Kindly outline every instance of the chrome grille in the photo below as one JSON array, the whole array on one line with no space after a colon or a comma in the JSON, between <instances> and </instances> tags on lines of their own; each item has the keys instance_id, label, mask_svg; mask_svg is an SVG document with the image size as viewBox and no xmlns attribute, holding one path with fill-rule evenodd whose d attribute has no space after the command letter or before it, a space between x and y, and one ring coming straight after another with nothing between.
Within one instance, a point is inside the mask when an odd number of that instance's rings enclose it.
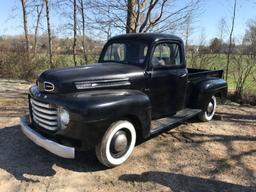
<instances>
[{"instance_id":1,"label":"chrome grille","mask_svg":"<svg viewBox=\"0 0 256 192\"><path fill-rule=\"evenodd\" d=\"M30 100L32 112L32 118L35 123L41 127L45 128L45 129L53 131L57 130L58 126L57 109L57 108L49 104L38 101L31 98Z\"/></svg>"}]
</instances>

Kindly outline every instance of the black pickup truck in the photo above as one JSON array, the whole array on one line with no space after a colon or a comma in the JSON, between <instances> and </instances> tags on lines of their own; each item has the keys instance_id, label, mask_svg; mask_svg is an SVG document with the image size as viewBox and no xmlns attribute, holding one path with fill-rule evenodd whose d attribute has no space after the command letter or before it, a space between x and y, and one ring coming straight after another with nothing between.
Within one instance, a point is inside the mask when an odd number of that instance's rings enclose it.
<instances>
[{"instance_id":1,"label":"black pickup truck","mask_svg":"<svg viewBox=\"0 0 256 192\"><path fill-rule=\"evenodd\" d=\"M222 79L223 70L214 70L186 69L184 46L182 40L176 36L164 34L129 34L113 37L105 44L99 59L99 63L68 68L52 69L43 72L38 78L36 84L29 89L29 115L21 118L20 124L25 135L38 145L59 156L66 158L75 158L75 151L95 149L98 160L103 164L109 167L113 167L121 164L126 161L131 154L138 138L145 139L162 131L171 128L196 115L202 121L209 121L213 118L216 107L216 97L220 97L222 102L225 98L227 91L227 83Z\"/></svg>"}]
</instances>

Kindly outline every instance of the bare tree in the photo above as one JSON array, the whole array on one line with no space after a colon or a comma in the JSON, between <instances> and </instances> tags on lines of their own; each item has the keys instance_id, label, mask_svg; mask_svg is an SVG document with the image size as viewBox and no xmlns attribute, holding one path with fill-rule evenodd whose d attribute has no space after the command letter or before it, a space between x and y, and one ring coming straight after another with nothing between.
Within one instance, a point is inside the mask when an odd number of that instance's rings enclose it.
<instances>
[{"instance_id":1,"label":"bare tree","mask_svg":"<svg viewBox=\"0 0 256 192\"><path fill-rule=\"evenodd\" d=\"M255 68L256 60L256 56L255 54L247 55L243 55L243 53L240 53L240 54L233 56L232 59L234 62L234 67L233 72L232 72L235 83L235 96L239 99L241 99L243 96L247 79L251 76L254 68Z\"/></svg>"},{"instance_id":2,"label":"bare tree","mask_svg":"<svg viewBox=\"0 0 256 192\"><path fill-rule=\"evenodd\" d=\"M25 43L26 47L25 48L28 55L29 57L29 39L28 30L28 26L27 11L27 1L25 0L21 0L23 15L23 25L25 37Z\"/></svg>"},{"instance_id":3,"label":"bare tree","mask_svg":"<svg viewBox=\"0 0 256 192\"><path fill-rule=\"evenodd\" d=\"M136 31L136 17L139 17L138 13L135 12L136 3L139 4L139 0L127 0L127 11L126 28L126 33L135 33ZM140 5L138 5L138 9L140 9Z\"/></svg>"},{"instance_id":4,"label":"bare tree","mask_svg":"<svg viewBox=\"0 0 256 192\"><path fill-rule=\"evenodd\" d=\"M107 24L105 32L107 35L107 40L109 40L112 34L111 29L112 31L111 27L112 29L112 25L111 18L108 23L107 21ZM107 9L107 14L108 18L110 14L111 9L110 11L110 7L108 4Z\"/></svg>"},{"instance_id":5,"label":"bare tree","mask_svg":"<svg viewBox=\"0 0 256 192\"><path fill-rule=\"evenodd\" d=\"M221 51L222 44L222 40L216 37L214 38L210 41L209 49L210 49L212 53L217 54L219 54Z\"/></svg>"},{"instance_id":6,"label":"bare tree","mask_svg":"<svg viewBox=\"0 0 256 192\"><path fill-rule=\"evenodd\" d=\"M184 25L185 31L184 37L185 39L185 49L187 53L188 50L188 44L189 38L191 34L193 29L192 26L192 14L193 13L189 14L185 22L185 27Z\"/></svg>"},{"instance_id":7,"label":"bare tree","mask_svg":"<svg viewBox=\"0 0 256 192\"><path fill-rule=\"evenodd\" d=\"M229 45L227 55L226 73L226 82L228 79L229 68L230 62L230 57L232 50L232 44L233 34L235 22L236 16L236 14L237 0L234 0L233 11L232 21L231 25L231 29L229 35Z\"/></svg>"},{"instance_id":8,"label":"bare tree","mask_svg":"<svg viewBox=\"0 0 256 192\"><path fill-rule=\"evenodd\" d=\"M187 60L190 67L194 68L205 69L213 69L215 64L214 62L216 59L216 54L212 54L210 51L209 47L206 46L206 40L205 33L205 29L201 29L201 33L199 39L199 46L194 47L190 47L189 52L190 56Z\"/></svg>"},{"instance_id":9,"label":"bare tree","mask_svg":"<svg viewBox=\"0 0 256 192\"><path fill-rule=\"evenodd\" d=\"M247 87L247 80L251 78L255 83L256 81L256 77L255 79L254 73L256 66L256 21L250 20L248 23L247 29L244 36L242 43L242 51L241 49L238 55L231 57L234 62L233 70L232 72L235 84L235 96L239 99L243 99L241 98L245 95L244 92Z\"/></svg>"},{"instance_id":10,"label":"bare tree","mask_svg":"<svg viewBox=\"0 0 256 192\"><path fill-rule=\"evenodd\" d=\"M80 10L82 21L82 40L83 54L84 60L87 65L88 60L86 50L86 42L85 25L86 25L85 20L85 9L84 0L79 0L79 4Z\"/></svg>"},{"instance_id":11,"label":"bare tree","mask_svg":"<svg viewBox=\"0 0 256 192\"><path fill-rule=\"evenodd\" d=\"M115 32L139 33L150 32L162 32L173 31L179 27L184 24L189 14L190 14L197 10L200 2L200 0L190 0L184 5L179 4L175 1L167 0L113 0L109 1L105 0L95 0L90 2L90 8L94 14L90 17L91 22L94 28L102 29L104 24L110 25L116 29ZM108 12L108 7L110 7L112 11Z\"/></svg>"},{"instance_id":12,"label":"bare tree","mask_svg":"<svg viewBox=\"0 0 256 192\"><path fill-rule=\"evenodd\" d=\"M38 2L40 3L35 5L36 7L36 21L34 35L34 55L36 55L37 50L38 38L37 40L39 28L40 22L41 17L44 6L44 3L42 2Z\"/></svg>"},{"instance_id":13,"label":"bare tree","mask_svg":"<svg viewBox=\"0 0 256 192\"><path fill-rule=\"evenodd\" d=\"M255 53L256 56L256 21L252 20L251 19L248 23L248 25L243 41L244 44L249 45L247 46L249 50L247 50L247 54L250 53L250 54Z\"/></svg>"},{"instance_id":14,"label":"bare tree","mask_svg":"<svg viewBox=\"0 0 256 192\"><path fill-rule=\"evenodd\" d=\"M77 47L77 4L76 0L73 0L73 60L75 67L77 64L76 57L77 53L77 49L76 51Z\"/></svg>"},{"instance_id":15,"label":"bare tree","mask_svg":"<svg viewBox=\"0 0 256 192\"><path fill-rule=\"evenodd\" d=\"M148 9L144 20L140 26L139 28L139 32L145 32L149 31L149 29L159 24L163 15L164 8L167 1L168 0L162 0L162 2L160 4L160 12L154 19L150 19L152 18L152 14L153 10L157 8L156 5L161 1L157 0L150 0ZM137 22L136 25L137 26L138 26ZM138 7L140 6L139 4Z\"/></svg>"},{"instance_id":16,"label":"bare tree","mask_svg":"<svg viewBox=\"0 0 256 192\"><path fill-rule=\"evenodd\" d=\"M110 38L114 30L119 33L125 30L126 22L126 10L127 10L125 0L110 0L112 1L106 0L88 0L87 3L87 12L90 12L89 16L87 16L87 27L90 27L94 32L97 37L102 37L102 35L106 37L106 40Z\"/></svg>"},{"instance_id":17,"label":"bare tree","mask_svg":"<svg viewBox=\"0 0 256 192\"><path fill-rule=\"evenodd\" d=\"M227 24L225 18L221 18L219 22L218 23L218 27L217 25L219 34L219 39L223 41L224 40L224 36L227 30Z\"/></svg>"},{"instance_id":18,"label":"bare tree","mask_svg":"<svg viewBox=\"0 0 256 192\"><path fill-rule=\"evenodd\" d=\"M44 0L45 4L46 15L47 23L48 39L48 50L50 61L50 67L53 68L53 61L52 56L53 58L52 47L52 37L51 28L50 19L49 4L48 0Z\"/></svg>"}]
</instances>

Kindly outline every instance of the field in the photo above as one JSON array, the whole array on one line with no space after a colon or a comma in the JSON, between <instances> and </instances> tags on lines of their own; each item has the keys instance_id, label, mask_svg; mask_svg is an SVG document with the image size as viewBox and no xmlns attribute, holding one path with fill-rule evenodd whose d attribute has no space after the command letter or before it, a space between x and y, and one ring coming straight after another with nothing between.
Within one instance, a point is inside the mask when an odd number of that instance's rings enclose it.
<instances>
[{"instance_id":1,"label":"field","mask_svg":"<svg viewBox=\"0 0 256 192\"><path fill-rule=\"evenodd\" d=\"M22 134L19 124L19 117L27 112L26 90L30 86L26 81L8 80L0 79L0 86L0 187L1 191L33 191L37 192L52 191L109 191L161 191L184 192L256 192L256 108L251 106L243 106L230 102L226 105L220 105L217 110L216 118L208 123L200 123L195 119L189 121L176 128L137 145L131 157L124 165L111 169L107 169L99 164L93 151L80 153L75 160L68 160L57 157L40 148L30 141Z\"/></svg>"},{"instance_id":2,"label":"field","mask_svg":"<svg viewBox=\"0 0 256 192\"><path fill-rule=\"evenodd\" d=\"M187 62L189 67L208 69L214 70L214 69L218 70L221 69L225 71L226 71L227 55L225 54L213 54L209 53L211 54L203 54L199 56L197 55L193 57L196 57L193 62L192 58L192 54L188 54ZM239 55L235 54L231 56L231 62L229 67L228 84L229 90L230 92L234 92L236 87L235 77L236 77L236 79L238 74L243 72L244 74L244 69L248 64L244 61L240 63L242 67L237 67L238 63L236 63L238 59ZM256 74L256 63L255 63L253 68L245 82L245 93L252 94L254 94L256 91L254 75ZM246 57L247 56L243 56L245 61ZM238 71L241 70L240 72Z\"/></svg>"}]
</instances>

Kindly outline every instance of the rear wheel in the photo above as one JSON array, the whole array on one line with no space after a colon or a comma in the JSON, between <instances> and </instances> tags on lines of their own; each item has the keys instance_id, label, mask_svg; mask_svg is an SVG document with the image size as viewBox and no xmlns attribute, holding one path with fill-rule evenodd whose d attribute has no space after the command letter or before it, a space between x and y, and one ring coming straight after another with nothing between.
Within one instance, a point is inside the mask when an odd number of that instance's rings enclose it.
<instances>
[{"instance_id":1,"label":"rear wheel","mask_svg":"<svg viewBox=\"0 0 256 192\"><path fill-rule=\"evenodd\" d=\"M101 141L96 147L96 154L99 161L103 164L108 167L114 167L119 165L123 163L128 159L132 152L134 148L136 140L136 132L134 127L132 123L126 120L121 120L112 124L108 129L104 135Z\"/></svg>"},{"instance_id":2,"label":"rear wheel","mask_svg":"<svg viewBox=\"0 0 256 192\"><path fill-rule=\"evenodd\" d=\"M216 99L216 97L214 96L212 96L205 110L202 111L199 115L200 116L198 116L201 121L206 122L212 120L213 117L215 113L217 104Z\"/></svg>"}]
</instances>

